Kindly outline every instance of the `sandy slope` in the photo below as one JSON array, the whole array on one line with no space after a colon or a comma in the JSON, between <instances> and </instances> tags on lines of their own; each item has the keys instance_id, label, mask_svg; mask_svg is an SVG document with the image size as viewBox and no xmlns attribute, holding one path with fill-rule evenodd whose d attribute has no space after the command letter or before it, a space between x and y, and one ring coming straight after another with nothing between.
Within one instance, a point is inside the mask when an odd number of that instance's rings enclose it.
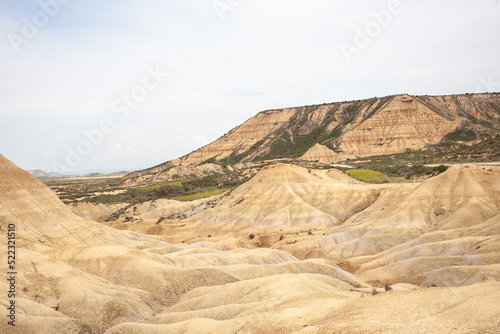
<instances>
[{"instance_id":1,"label":"sandy slope","mask_svg":"<svg viewBox=\"0 0 500 334\"><path fill-rule=\"evenodd\" d=\"M263 168L256 176L227 195L215 206L193 217L201 225L210 226L214 228L234 231L240 229L246 228L269 231L289 228L293 229L312 228L322 228L338 224L346 213L357 212L370 205L376 196L377 190L355 189L353 185L361 183L337 170L310 170L296 166L279 164Z\"/></svg>"},{"instance_id":2,"label":"sandy slope","mask_svg":"<svg viewBox=\"0 0 500 334\"><path fill-rule=\"evenodd\" d=\"M498 171L457 168L414 187L395 185L372 186L359 183L339 171L309 171L295 166L277 165L263 170L250 181L232 192L216 199L180 204L170 201L142 204L127 214L142 218L133 224L166 225L165 232L196 236L207 224L214 233L213 242L174 244L160 241L174 236L150 236L136 232L122 231L77 216L40 182L0 155L0 253L3 260L6 256L6 225L16 222L18 238L17 323L15 333L297 333L393 333L438 332L448 333L499 332L500 284L493 279L482 280L486 276L498 277L498 187ZM238 237L238 231L260 231L252 242L257 242L270 231L280 233L280 228L289 231L312 228L315 233L294 235L298 242L288 244L291 234L273 244L275 248L238 248L254 245ZM422 288L406 284L395 284L392 291L372 295L372 287L363 280L378 284L410 281L425 287L431 282L444 286L466 286L442 288ZM183 214L187 216L155 223L158 216ZM415 221L407 218L397 208L399 203L411 211ZM438 205L446 211L431 219L430 212ZM9 300L3 292L0 296L0 304L4 310ZM0 332L13 332L2 320ZM384 206L386 226L377 208ZM464 216L463 209L481 211ZM0 270L7 272L6 261L1 261ZM350 273L334 264L343 259L342 267L356 274ZM0 289L7 291L7 282L0 282ZM440 199L450 195L454 200Z\"/></svg>"},{"instance_id":3,"label":"sandy slope","mask_svg":"<svg viewBox=\"0 0 500 334\"><path fill-rule=\"evenodd\" d=\"M154 224L157 233L167 235L170 241L237 240L239 245L247 247L271 247L285 250L300 258L327 258L375 285L400 282L410 282L422 285L458 286L478 282L488 276L500 278L497 266L500 262L500 169L471 166L454 166L444 173L419 184L391 184L377 185L363 184L336 170L309 170L295 166L278 164L263 169L252 179L230 193L211 200L192 203L191 207L157 224L155 213L159 208L139 215L142 221L126 226L140 230ZM165 207L180 207L172 202ZM255 239L248 238L254 233Z\"/></svg>"},{"instance_id":4,"label":"sandy slope","mask_svg":"<svg viewBox=\"0 0 500 334\"><path fill-rule=\"evenodd\" d=\"M99 222L103 222L112 214L122 208L126 206L126 204L117 204L113 205L98 203L79 202L77 203L71 203L67 205L71 210L79 216L83 218L90 219Z\"/></svg>"},{"instance_id":5,"label":"sandy slope","mask_svg":"<svg viewBox=\"0 0 500 334\"><path fill-rule=\"evenodd\" d=\"M272 275L309 274L338 282L334 290L349 290L354 287L368 287L365 283L325 260L300 261L284 251L267 249L236 249L229 243L203 243L191 245L172 245L141 234L113 229L93 221L78 217L53 194L45 185L0 155L0 229L4 232L0 238L2 259L6 258L6 231L8 223L15 223L17 227L18 283L17 287L18 323L16 331L20 333L44 333L85 332L89 329L96 333L101 333L114 325L125 322L141 322L151 318L174 304L186 293L199 287L222 286L228 283L251 281ZM5 293L0 296L0 304L5 307L8 302ZM2 321L0 328L4 333L11 328ZM6 273L6 261L2 261L0 268ZM0 286L7 292L7 284L2 282Z\"/></svg>"},{"instance_id":6,"label":"sandy slope","mask_svg":"<svg viewBox=\"0 0 500 334\"><path fill-rule=\"evenodd\" d=\"M236 283L216 289L197 289L185 295L178 304L143 324L125 324L114 327L108 333L253 333L465 333L498 333L500 322L498 316L500 312L500 282L486 282L462 288L434 288L411 291L388 292L363 298L356 297L354 292L346 293L333 292L331 288L335 283L329 280L323 280L312 276L306 277L300 275L283 277L280 281L265 279L240 286ZM286 297L282 296L286 290Z\"/></svg>"}]
</instances>

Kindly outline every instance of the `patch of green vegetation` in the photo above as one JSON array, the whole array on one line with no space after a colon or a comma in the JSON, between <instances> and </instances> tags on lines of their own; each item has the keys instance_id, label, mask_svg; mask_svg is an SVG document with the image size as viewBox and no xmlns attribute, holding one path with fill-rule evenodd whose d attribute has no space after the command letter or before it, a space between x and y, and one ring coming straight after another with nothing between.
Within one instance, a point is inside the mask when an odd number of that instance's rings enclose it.
<instances>
[{"instance_id":1,"label":"patch of green vegetation","mask_svg":"<svg viewBox=\"0 0 500 334\"><path fill-rule=\"evenodd\" d=\"M259 156L258 160L268 160L282 158L295 158L301 156L317 143L321 143L332 149L332 144L342 135L344 127L358 117L361 110L365 107L375 103L376 99L372 101L355 101L351 102L344 108L340 110L342 103L334 103L328 105L328 109L321 120L315 121L311 120L311 114L315 112L320 106L316 105L298 108L296 113L290 118L289 122L273 133L274 138L268 143L268 149L264 155ZM340 124L334 129L330 131L329 126L335 121L339 121ZM312 127L312 131L307 131L303 125L308 124ZM257 147L254 149L262 149L262 147Z\"/></svg>"},{"instance_id":2,"label":"patch of green vegetation","mask_svg":"<svg viewBox=\"0 0 500 334\"><path fill-rule=\"evenodd\" d=\"M228 175L216 174L203 178L195 179L191 180L175 181L159 184L144 187L130 188L121 193L115 194L103 194L95 196L88 196L78 200L87 202L108 204L115 203L130 203L135 204L158 199L163 198L185 200L189 200L208 197L218 194L235 187L248 180L246 177L242 177L236 172Z\"/></svg>"},{"instance_id":3,"label":"patch of green vegetation","mask_svg":"<svg viewBox=\"0 0 500 334\"><path fill-rule=\"evenodd\" d=\"M410 179L418 177L433 176L440 174L446 171L449 167L442 165L435 167L428 167L421 165L410 165L412 166L404 165L399 165L397 166L383 166L375 167L373 168L392 177L403 177L409 180Z\"/></svg>"},{"instance_id":4,"label":"patch of green vegetation","mask_svg":"<svg viewBox=\"0 0 500 334\"><path fill-rule=\"evenodd\" d=\"M266 137L253 144L248 150L243 153L239 154L237 154L233 153L238 151L238 149L237 149L230 155L226 158L221 160L221 163L226 164L233 165L231 164L236 164L242 161L242 160L261 147L266 140L268 138Z\"/></svg>"},{"instance_id":5,"label":"patch of green vegetation","mask_svg":"<svg viewBox=\"0 0 500 334\"><path fill-rule=\"evenodd\" d=\"M339 137L343 134L344 126L337 126L330 134L327 140L323 141L322 144L324 144L328 142L329 140L338 138Z\"/></svg>"},{"instance_id":6,"label":"patch of green vegetation","mask_svg":"<svg viewBox=\"0 0 500 334\"><path fill-rule=\"evenodd\" d=\"M361 181L369 183L386 183L390 182L390 178L386 175L380 172L372 170L364 169L357 169L353 170L346 170L345 173Z\"/></svg>"},{"instance_id":7,"label":"patch of green vegetation","mask_svg":"<svg viewBox=\"0 0 500 334\"><path fill-rule=\"evenodd\" d=\"M500 134L495 137L487 139L474 145L470 145L448 141L444 141L436 145L430 146L424 150L420 151L409 151L402 153L386 155L381 155L366 157L350 161L351 164L361 165L363 168L379 170L385 172L385 170L378 169L385 166L391 167L403 165L417 165L472 162L483 162L500 161ZM363 162L357 162L358 160Z\"/></svg>"},{"instance_id":8,"label":"patch of green vegetation","mask_svg":"<svg viewBox=\"0 0 500 334\"><path fill-rule=\"evenodd\" d=\"M200 163L201 164L216 163L217 163L217 156L219 155L212 157Z\"/></svg>"},{"instance_id":9,"label":"patch of green vegetation","mask_svg":"<svg viewBox=\"0 0 500 334\"><path fill-rule=\"evenodd\" d=\"M46 185L56 192L61 200L64 202L71 202L83 198L91 196L97 192L108 192L120 189L121 184L122 182L120 178L88 178L68 179L47 180L43 181Z\"/></svg>"},{"instance_id":10,"label":"patch of green vegetation","mask_svg":"<svg viewBox=\"0 0 500 334\"><path fill-rule=\"evenodd\" d=\"M105 220L106 222L111 221L118 219L120 215L126 213L124 212L135 204L134 203L127 205L127 206L120 209L112 214Z\"/></svg>"},{"instance_id":11,"label":"patch of green vegetation","mask_svg":"<svg viewBox=\"0 0 500 334\"><path fill-rule=\"evenodd\" d=\"M472 141L477 139L476 134L475 132L469 129L458 129L446 135L443 139L443 141Z\"/></svg>"},{"instance_id":12,"label":"patch of green vegetation","mask_svg":"<svg viewBox=\"0 0 500 334\"><path fill-rule=\"evenodd\" d=\"M191 180L180 180L178 181L173 181L165 183L157 184L149 186L137 188L139 190L146 191L158 189L167 185L174 186L182 186L182 182L186 182Z\"/></svg>"},{"instance_id":13,"label":"patch of green vegetation","mask_svg":"<svg viewBox=\"0 0 500 334\"><path fill-rule=\"evenodd\" d=\"M426 167L422 165L400 165L396 166L371 166L370 169L359 169L345 170L345 173L361 181L369 183L381 183L400 182L403 177L408 180L420 177L434 176L446 171L448 167L443 165L432 167Z\"/></svg>"},{"instance_id":14,"label":"patch of green vegetation","mask_svg":"<svg viewBox=\"0 0 500 334\"><path fill-rule=\"evenodd\" d=\"M454 119L452 116L447 113L443 112L442 108L436 105L435 106L435 101L432 97L426 96L413 96L416 100L423 104L437 114L449 121L453 121Z\"/></svg>"},{"instance_id":15,"label":"patch of green vegetation","mask_svg":"<svg viewBox=\"0 0 500 334\"><path fill-rule=\"evenodd\" d=\"M286 158L296 158L301 156L317 143L324 145L333 150L338 140L342 136L345 126L358 119L362 110L370 110L370 112L363 116L363 120L370 117L393 99L394 95L382 98L376 98L346 102L329 103L299 107L292 117L282 126L271 133L266 137L257 142L249 149L241 154L234 154L225 159L220 160L224 164L235 164L250 156L256 156L253 161L262 161ZM322 111L322 118L316 120L311 117L320 107L324 108L327 107L326 113ZM333 130L329 127L335 122L339 124ZM259 155L255 154L258 152L266 152Z\"/></svg>"},{"instance_id":16,"label":"patch of green vegetation","mask_svg":"<svg viewBox=\"0 0 500 334\"><path fill-rule=\"evenodd\" d=\"M392 100L393 96L388 96L386 97L380 98L379 102L378 103L369 114L365 116L365 119L370 118L375 114L381 109L384 107ZM375 98L370 100L376 100L373 102L375 102L379 99L377 99Z\"/></svg>"},{"instance_id":17,"label":"patch of green vegetation","mask_svg":"<svg viewBox=\"0 0 500 334\"><path fill-rule=\"evenodd\" d=\"M45 179L41 181L46 184L48 186L64 185L75 184L79 184L86 183L94 181L94 182L97 180L81 178L83 179L67 179L64 178L60 179L54 179L56 180L50 179Z\"/></svg>"},{"instance_id":18,"label":"patch of green vegetation","mask_svg":"<svg viewBox=\"0 0 500 334\"><path fill-rule=\"evenodd\" d=\"M221 194L229 190L230 190L230 188L227 188L223 189L219 189L201 192L188 195L178 196L172 198L172 199L182 201L189 201L198 199L207 198L217 195Z\"/></svg>"}]
</instances>

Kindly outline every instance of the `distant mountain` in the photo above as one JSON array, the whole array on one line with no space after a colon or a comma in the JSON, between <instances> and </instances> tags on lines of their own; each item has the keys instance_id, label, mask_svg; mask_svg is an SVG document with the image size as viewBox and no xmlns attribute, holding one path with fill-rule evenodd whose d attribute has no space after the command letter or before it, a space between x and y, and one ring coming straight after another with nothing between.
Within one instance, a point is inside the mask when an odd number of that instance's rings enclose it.
<instances>
[{"instance_id":1,"label":"distant mountain","mask_svg":"<svg viewBox=\"0 0 500 334\"><path fill-rule=\"evenodd\" d=\"M218 165L234 165L239 163L254 162L284 158L299 158L319 143L342 157L362 157L425 150L438 143L447 142L475 143L496 136L500 131L500 93L495 93L441 96L421 96L399 95L347 102L341 102L290 108L267 110L261 112L215 141L187 155L146 170L128 174L127 179L139 178L145 180L153 174L157 179L160 174L170 171L168 175L175 175L171 170L186 168L196 175L196 166L210 163Z\"/></svg>"},{"instance_id":2,"label":"distant mountain","mask_svg":"<svg viewBox=\"0 0 500 334\"><path fill-rule=\"evenodd\" d=\"M131 169L133 168L123 169L94 169L88 170L76 171L68 173L66 174L77 175L79 176L84 175L97 174L106 175L119 174L128 173L139 170L144 169L144 167L142 168L137 168Z\"/></svg>"},{"instance_id":3,"label":"distant mountain","mask_svg":"<svg viewBox=\"0 0 500 334\"><path fill-rule=\"evenodd\" d=\"M27 170L27 172L28 172L37 178L41 179L46 178L55 178L66 177L66 175L57 173L50 173L40 169L36 169L34 170Z\"/></svg>"},{"instance_id":4,"label":"distant mountain","mask_svg":"<svg viewBox=\"0 0 500 334\"><path fill-rule=\"evenodd\" d=\"M82 177L95 177L118 176L122 176L127 174L131 171L124 171L126 170L119 171L111 170L111 172L95 172L90 171L84 172L78 172L71 174L67 174L53 173L49 172L39 169L33 170L26 170L31 174L37 178L41 179L54 178ZM104 171L106 170L101 170Z\"/></svg>"}]
</instances>

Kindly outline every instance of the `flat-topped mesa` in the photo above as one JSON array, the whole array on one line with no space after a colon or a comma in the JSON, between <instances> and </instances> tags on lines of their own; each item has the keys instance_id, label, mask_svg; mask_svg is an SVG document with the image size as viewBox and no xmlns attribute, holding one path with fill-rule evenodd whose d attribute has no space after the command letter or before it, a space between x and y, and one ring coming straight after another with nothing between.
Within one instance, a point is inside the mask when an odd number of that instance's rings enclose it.
<instances>
[{"instance_id":1,"label":"flat-topped mesa","mask_svg":"<svg viewBox=\"0 0 500 334\"><path fill-rule=\"evenodd\" d=\"M302 156L317 144L325 146L338 154L342 153L346 156L362 157L385 154L402 153L408 150L421 150L445 140L460 140L475 141L492 137L500 132L500 93L469 94L446 96L411 96L407 94L353 101L279 109L271 109L260 112L215 141L199 149L176 160L175 166L194 166L208 162L233 165L242 162L255 162L265 160L284 158L297 158ZM174 164L164 163L146 174L157 173L173 168ZM128 178L143 176L144 172L129 174Z\"/></svg>"}]
</instances>

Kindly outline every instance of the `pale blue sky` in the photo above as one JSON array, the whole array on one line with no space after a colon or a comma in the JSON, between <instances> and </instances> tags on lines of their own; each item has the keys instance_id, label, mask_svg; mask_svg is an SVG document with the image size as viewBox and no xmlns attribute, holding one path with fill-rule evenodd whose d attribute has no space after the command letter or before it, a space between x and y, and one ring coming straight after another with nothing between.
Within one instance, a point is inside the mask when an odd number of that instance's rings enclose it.
<instances>
[{"instance_id":1,"label":"pale blue sky","mask_svg":"<svg viewBox=\"0 0 500 334\"><path fill-rule=\"evenodd\" d=\"M375 18L372 13L386 10L392 1L274 0L100 0L68 0L50 15L44 14L41 3L51 3L57 0L36 1L0 1L0 152L25 169L53 170L56 162L66 165L68 150L75 149L86 139L82 132L97 129L102 119L110 119L114 129L91 147L90 153L74 164L73 170L106 169L125 169L151 166L181 156L217 138L260 111L267 109L366 98L400 93L421 94L449 94L482 91L500 91L500 3L495 0L401 1L398 13L391 15L387 26L374 26ZM121 120L111 107L112 103L142 84L148 67L170 73L127 117ZM374 28L367 47L360 47L349 63L341 50L342 43L355 46L356 28L362 29ZM23 29L26 21L39 23L38 31L27 39ZM16 53L11 36L24 38Z\"/></svg>"}]
</instances>

